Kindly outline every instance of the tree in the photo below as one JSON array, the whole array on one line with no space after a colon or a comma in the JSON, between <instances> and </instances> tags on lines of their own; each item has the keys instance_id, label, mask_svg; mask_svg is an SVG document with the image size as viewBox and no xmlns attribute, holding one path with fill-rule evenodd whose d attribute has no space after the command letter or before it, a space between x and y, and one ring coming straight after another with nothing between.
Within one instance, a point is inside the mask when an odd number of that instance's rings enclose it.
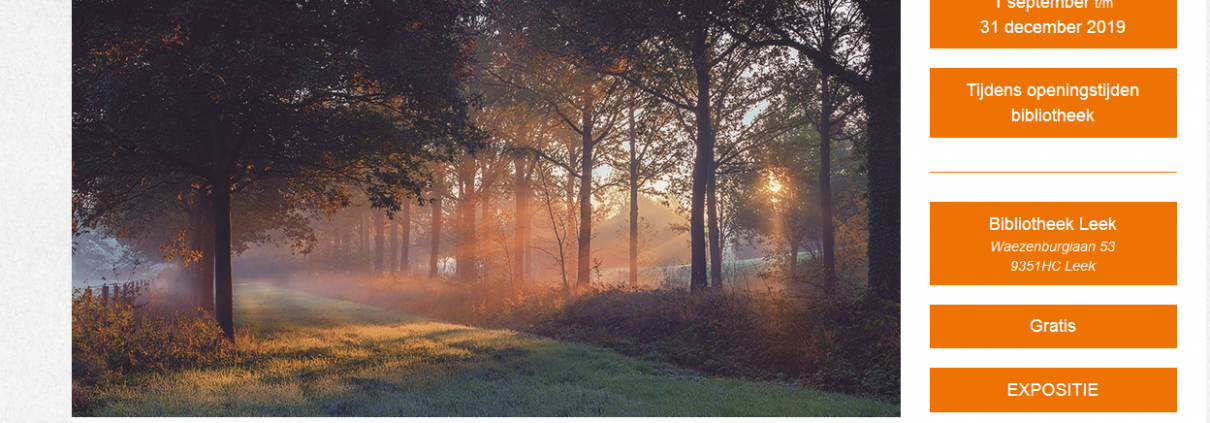
<instances>
[{"instance_id":1,"label":"tree","mask_svg":"<svg viewBox=\"0 0 1210 423\"><path fill-rule=\"evenodd\" d=\"M443 218L444 218L443 209L445 199L446 185L446 181L442 180L437 180L434 184L434 188L432 194L434 198L430 204L431 209L430 226L430 242L429 275L429 279L435 279L439 276L440 254L441 235Z\"/></svg>"},{"instance_id":2,"label":"tree","mask_svg":"<svg viewBox=\"0 0 1210 423\"><path fill-rule=\"evenodd\" d=\"M638 285L639 212L638 197L641 192L651 195L659 195L646 187L654 180L666 174L685 161L684 152L686 146L679 138L674 136L675 129L672 125L676 112L658 100L643 96L632 88L626 111L626 153L607 155L609 165L615 169L626 169L618 173L627 192L628 204L629 284L634 287ZM643 111L636 115L639 108ZM643 99L649 100L644 105Z\"/></svg>"},{"instance_id":3,"label":"tree","mask_svg":"<svg viewBox=\"0 0 1210 423\"><path fill-rule=\"evenodd\" d=\"M487 70L503 88L523 91L514 96L556 117L562 124L579 136L578 157L560 161L533 144L522 147L539 157L559 166L579 181L578 200L579 207L577 247L576 288L588 286L592 261L591 250L594 183L592 174L598 163L598 147L607 140L622 117L623 81L581 66L561 56L559 43L548 33L521 25L501 25L501 36L505 39L504 46L522 46L510 50L498 49L494 68ZM525 37L532 35L525 43L507 42ZM523 5L508 3L514 7ZM503 23L515 22L505 19Z\"/></svg>"},{"instance_id":4,"label":"tree","mask_svg":"<svg viewBox=\"0 0 1210 423\"><path fill-rule=\"evenodd\" d=\"M815 132L817 145L812 151L818 152L818 161L812 162L817 186L813 191L817 194L815 200L818 206L819 241L822 254L822 272L821 277L824 291L830 295L835 293L837 278L836 266L835 227L834 185L833 176L837 168L833 164L838 153L833 147L838 143L860 146L864 132L861 100L849 87L834 82L834 77L824 74L800 57L795 60L787 60L777 64L780 82L778 102L784 104L803 121L809 121ZM841 154L850 154L852 149L842 148Z\"/></svg>"},{"instance_id":5,"label":"tree","mask_svg":"<svg viewBox=\"0 0 1210 423\"><path fill-rule=\"evenodd\" d=\"M486 129L483 133L484 137L468 142L458 150L457 160L447 166L445 173L450 179L450 189L444 193L452 201L454 208L454 243L455 271L458 281L474 293L476 284L482 281L483 263L480 253L480 221L476 221L476 208L484 207L483 217L487 217L486 209L490 204L492 192L504 177L509 167L510 158L505 155L501 140L493 135L491 128L497 127L501 111L493 107L480 107L471 111L470 118L476 127ZM470 79L468 85L478 92L483 90L481 69L477 69Z\"/></svg>"},{"instance_id":6,"label":"tree","mask_svg":"<svg viewBox=\"0 0 1210 423\"><path fill-rule=\"evenodd\" d=\"M172 293L178 298L177 305L187 312L199 308L214 313L214 284L213 207L209 200L211 188L195 177L173 182L169 179L157 182L125 181L132 186L121 187L124 173L139 174L116 166L123 157L80 155L74 175L73 218L77 235L92 232L113 239L126 249L143 257L151 257L186 268L173 280ZM233 199L231 214L237 217L232 226L231 249L236 255L255 244L284 241L304 253L312 249L315 234L310 225L312 215L325 211L326 205L318 198L309 198L281 180L270 180L242 189Z\"/></svg>"},{"instance_id":7,"label":"tree","mask_svg":"<svg viewBox=\"0 0 1210 423\"><path fill-rule=\"evenodd\" d=\"M109 154L125 166L153 162L155 175L185 174L203 178L213 189L215 255L216 315L226 336L233 337L231 253L231 194L268 179L318 180L353 179L369 185L398 184L417 194L423 185L418 163L450 157L449 148L469 133L462 80L466 74L470 37L459 29L472 7L458 0L361 3L326 1L272 3L217 1L161 2L132 0L105 2L76 2L73 7L73 159L84 164L91 154ZM397 209L399 198L374 198L377 205ZM332 185L299 183L293 188L326 190ZM105 174L104 168L87 174Z\"/></svg>"},{"instance_id":8,"label":"tree","mask_svg":"<svg viewBox=\"0 0 1210 423\"><path fill-rule=\"evenodd\" d=\"M744 46L710 18L711 12L721 4L717 1L678 1L664 2L626 1L600 2L588 0L547 0L545 4L552 12L558 28L579 58L601 72L616 75L645 92L693 115L696 152L693 167L690 215L691 263L691 290L707 289L706 207L715 150L715 127L712 121L711 91L712 71ZM721 257L721 248L716 239L712 256ZM721 263L717 264L714 275L721 278Z\"/></svg>"},{"instance_id":9,"label":"tree","mask_svg":"<svg viewBox=\"0 0 1210 423\"><path fill-rule=\"evenodd\" d=\"M846 125L859 110L860 103L849 87L832 82L835 76L819 70L818 87L810 87L811 91L817 91L818 115L815 126L819 139L819 151L818 190L823 257L823 279L825 292L833 295L837 281L832 196L832 144L834 137L844 138L858 131L845 131ZM831 58L846 68L858 66L863 52L863 41L858 15L847 2L842 0L812 0L808 5L816 12L807 16L804 34L806 41L823 55ZM802 94L796 94L798 104L805 104ZM798 87L802 90L809 87ZM799 70L800 74L806 70Z\"/></svg>"},{"instance_id":10,"label":"tree","mask_svg":"<svg viewBox=\"0 0 1210 423\"><path fill-rule=\"evenodd\" d=\"M402 274L406 275L411 272L409 252L410 254L411 234L411 208L412 204L411 201L405 201L403 205L403 213L402 221L397 224L400 226L402 239L400 243L398 271ZM392 238L394 241L394 236L392 233Z\"/></svg>"},{"instance_id":11,"label":"tree","mask_svg":"<svg viewBox=\"0 0 1210 423\"><path fill-rule=\"evenodd\" d=\"M568 276L568 267L571 232L576 215L570 211L574 208L573 198L563 197L561 191L569 191L570 181L564 186L560 186L553 171L554 166L547 162L537 162L535 170L536 193L546 220L538 223L546 223L552 237L554 246L553 250L542 247L538 248L552 258L559 267L559 274L564 292L570 292L571 288ZM564 206L564 210L559 210L560 206Z\"/></svg>"},{"instance_id":12,"label":"tree","mask_svg":"<svg viewBox=\"0 0 1210 423\"><path fill-rule=\"evenodd\" d=\"M823 157L816 152L818 134L811 134L805 127L798 131L789 133L779 142L769 145L765 153L769 175L768 189L772 218L776 223L772 234L774 239L781 238L787 248L786 273L787 281L798 281L799 252L804 243L813 235L819 235L814 231L822 226L823 204L811 206L810 202L815 187L820 186L810 171L811 167L822 168L822 165L811 166L808 159L812 156Z\"/></svg>"},{"instance_id":13,"label":"tree","mask_svg":"<svg viewBox=\"0 0 1210 423\"><path fill-rule=\"evenodd\" d=\"M715 154L707 182L707 218L710 240L712 287L722 287L722 245L731 240L727 230L732 229L735 217L724 212L733 212L736 202L734 190L720 190L719 178L728 178L734 174L755 172L759 163L752 153L785 132L801 125L800 117L785 113L786 103L777 101L776 74L772 65L780 57L772 52L746 49L735 52L714 71L711 91L715 93L711 112L715 127ZM733 181L723 181L736 189L740 186Z\"/></svg>"},{"instance_id":14,"label":"tree","mask_svg":"<svg viewBox=\"0 0 1210 423\"><path fill-rule=\"evenodd\" d=\"M866 113L867 141L864 152L869 180L869 284L880 298L897 301L899 294L900 189L899 185L900 161L900 77L899 47L900 43L900 2L892 0L858 0L829 2L838 10L853 12L860 31L860 60L846 63L812 43L810 18L821 11L815 2L802 3L796 0L774 0L763 2L748 2L736 0L716 10L712 18L735 37L754 47L781 46L793 48L823 72L861 95Z\"/></svg>"}]
</instances>

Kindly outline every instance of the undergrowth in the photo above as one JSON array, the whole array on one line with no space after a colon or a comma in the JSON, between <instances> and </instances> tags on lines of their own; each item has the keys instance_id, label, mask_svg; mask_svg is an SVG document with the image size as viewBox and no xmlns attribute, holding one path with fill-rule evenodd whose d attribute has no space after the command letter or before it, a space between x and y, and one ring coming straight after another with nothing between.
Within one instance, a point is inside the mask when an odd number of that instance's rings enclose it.
<instances>
[{"instance_id":1,"label":"undergrowth","mask_svg":"<svg viewBox=\"0 0 1210 423\"><path fill-rule=\"evenodd\" d=\"M508 330L494 330L458 325L256 283L236 284L235 310L251 331L261 337L257 356L234 364L132 376L104 391L92 415L108 416L648 416L898 416L900 407L871 397L830 393L783 383L712 377L666 363L636 359L583 343L563 342Z\"/></svg>"},{"instance_id":2,"label":"undergrowth","mask_svg":"<svg viewBox=\"0 0 1210 423\"><path fill-rule=\"evenodd\" d=\"M246 334L242 334L240 342L232 342L223 337L218 322L207 312L191 313L174 312L166 316L149 310L131 291L117 292L106 301L90 288L74 290L72 304L72 407L74 415L86 415L94 406L98 391L120 382L124 376L140 372L159 371L206 366L253 354L255 342Z\"/></svg>"},{"instance_id":3,"label":"undergrowth","mask_svg":"<svg viewBox=\"0 0 1210 423\"><path fill-rule=\"evenodd\" d=\"M683 290L641 290L609 288L591 291L573 299L564 299L557 290L509 301L485 322L489 326L512 328L564 340L589 343L637 357L664 361L710 374L761 380L777 380L812 386L831 391L874 396L897 402L899 397L899 304L877 300L865 293L848 300L825 301L796 298L782 292L713 292L693 293Z\"/></svg>"},{"instance_id":4,"label":"undergrowth","mask_svg":"<svg viewBox=\"0 0 1210 423\"><path fill-rule=\"evenodd\" d=\"M604 347L633 357L666 362L714 375L793 383L839 392L872 396L898 402L900 382L899 303L879 300L860 289L832 300L796 295L784 290L690 292L683 289L644 290L625 287L591 288L579 293L537 285L508 288L502 284L479 284L473 288L453 285L454 281L401 278L365 279L349 278L343 283L333 283L324 278L292 278L279 283L323 295L474 326L517 330L559 339Z\"/></svg>"}]
</instances>

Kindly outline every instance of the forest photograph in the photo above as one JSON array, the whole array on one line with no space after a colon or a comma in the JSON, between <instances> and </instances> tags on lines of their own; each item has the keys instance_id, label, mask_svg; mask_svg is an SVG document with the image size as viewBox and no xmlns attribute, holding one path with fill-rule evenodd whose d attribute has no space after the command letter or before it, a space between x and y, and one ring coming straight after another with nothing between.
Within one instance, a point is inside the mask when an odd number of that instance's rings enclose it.
<instances>
[{"instance_id":1,"label":"forest photograph","mask_svg":"<svg viewBox=\"0 0 1210 423\"><path fill-rule=\"evenodd\" d=\"M73 0L71 14L71 411L77 416L893 416L900 415L900 4L888 0Z\"/></svg>"}]
</instances>

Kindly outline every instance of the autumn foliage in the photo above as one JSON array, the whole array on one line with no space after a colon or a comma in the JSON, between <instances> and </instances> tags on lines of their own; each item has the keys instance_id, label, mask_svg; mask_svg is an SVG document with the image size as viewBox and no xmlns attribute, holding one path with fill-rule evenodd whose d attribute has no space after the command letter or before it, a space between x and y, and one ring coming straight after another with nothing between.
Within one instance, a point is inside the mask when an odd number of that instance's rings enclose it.
<instances>
[{"instance_id":1,"label":"autumn foliage","mask_svg":"<svg viewBox=\"0 0 1210 423\"><path fill-rule=\"evenodd\" d=\"M90 288L76 289L72 302L72 355L73 411L86 412L89 407L93 390L102 389L129 374L147 371L158 371L206 366L235 359L251 353L249 338L240 339L240 345L223 337L218 323L211 314L175 312L166 316L146 312L146 304L138 302L133 292L125 291L106 301Z\"/></svg>"}]
</instances>

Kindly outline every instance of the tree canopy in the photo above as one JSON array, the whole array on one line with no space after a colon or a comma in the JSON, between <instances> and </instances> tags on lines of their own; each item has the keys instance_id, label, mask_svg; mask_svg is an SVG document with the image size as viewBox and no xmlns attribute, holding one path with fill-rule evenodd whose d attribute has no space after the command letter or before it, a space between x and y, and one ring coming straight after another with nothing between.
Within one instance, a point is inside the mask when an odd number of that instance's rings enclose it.
<instances>
[{"instance_id":1,"label":"tree canopy","mask_svg":"<svg viewBox=\"0 0 1210 423\"><path fill-rule=\"evenodd\" d=\"M232 253L284 239L300 256L323 257L327 269L363 269L378 277L410 277L409 251L428 253L427 280L446 280L480 302L500 301L491 289L559 281L568 295L590 289L612 274L625 274L628 285L642 284L640 260L642 238L670 242L663 249L687 252L684 281L692 292L738 286L727 270L745 259L759 257L785 264L783 272L764 272L792 287L830 297L867 285L881 301L898 298L898 122L897 41L886 25L898 22L897 7L873 0L747 1L455 0L300 0L288 2L99 0L73 4L73 230L94 231L141 253L195 262L196 297L232 333ZM601 227L620 228L625 220L629 267L606 263L610 242ZM650 217L668 210L659 228L645 228L639 204L657 204ZM663 276L660 284L681 283L679 277ZM108 241L88 244L91 254Z\"/></svg>"},{"instance_id":2,"label":"tree canopy","mask_svg":"<svg viewBox=\"0 0 1210 423\"><path fill-rule=\"evenodd\" d=\"M460 1L305 2L179 1L80 1L73 4L73 189L78 195L74 212L78 225L89 226L96 208L136 200L159 189L208 191L214 202L217 316L229 334L232 327L230 303L230 195L264 180L285 179L294 182L285 188L325 202L347 203L341 183L365 185L377 204L397 209L402 191L416 197L425 185L424 162L451 159L453 146L477 137L466 119L470 101L462 83L468 72L472 41L466 22L474 5ZM387 184L403 189L374 189Z\"/></svg>"}]
</instances>

